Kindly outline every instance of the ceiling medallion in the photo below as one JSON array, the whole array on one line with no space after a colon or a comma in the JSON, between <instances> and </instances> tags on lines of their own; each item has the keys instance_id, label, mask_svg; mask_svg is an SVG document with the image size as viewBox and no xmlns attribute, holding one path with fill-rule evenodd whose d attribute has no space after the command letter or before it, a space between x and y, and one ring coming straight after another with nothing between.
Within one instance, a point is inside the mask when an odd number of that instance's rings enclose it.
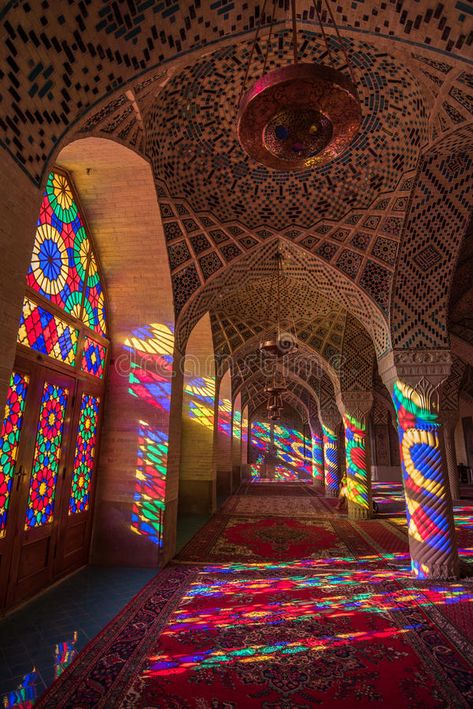
<instances>
[{"instance_id":1,"label":"ceiling medallion","mask_svg":"<svg viewBox=\"0 0 473 709\"><path fill-rule=\"evenodd\" d=\"M320 63L298 63L297 50L296 0L291 0L294 59L292 64L265 73L266 59L263 68L263 74L248 91L244 92L254 50L254 44L250 54L239 105L237 124L238 139L245 152L258 163L279 171L289 171L300 170L324 165L342 154L349 146L361 127L361 108L348 55L344 49L345 59L351 74L351 78L332 66ZM318 4L314 3L328 57L333 62L329 42L318 9ZM328 0L324 0L343 49L343 42L338 32ZM261 26L259 26L254 39L257 43ZM273 17L271 23L268 45L271 40Z\"/></svg>"}]
</instances>

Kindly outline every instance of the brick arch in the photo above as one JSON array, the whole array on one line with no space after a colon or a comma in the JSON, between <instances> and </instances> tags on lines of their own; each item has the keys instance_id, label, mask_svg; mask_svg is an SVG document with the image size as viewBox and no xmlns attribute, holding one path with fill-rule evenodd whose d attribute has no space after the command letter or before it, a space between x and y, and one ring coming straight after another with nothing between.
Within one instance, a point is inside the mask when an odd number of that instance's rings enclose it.
<instances>
[{"instance_id":1,"label":"brick arch","mask_svg":"<svg viewBox=\"0 0 473 709\"><path fill-rule=\"evenodd\" d=\"M91 4L87 6L64 5L59 12L53 3L7 2L2 12L2 65L13 67L2 78L0 90L5 98L5 148L37 184L57 142L80 118L106 95L125 90L132 81L145 82L150 73L159 72L177 58L188 62L190 52L200 53L228 41L228 37L252 36L262 10L262 0L242 6L175 3L170 9L159 0L151 0L143 10L133 12L134 3L113 5ZM460 20L462 11L454 6L441 8L432 19L428 0L422 0L416 7L394 6L389 14L380 15L377 0L367 0L363 7L363 34L376 41L392 44L414 43L423 50L434 48L442 51L443 64L461 57L465 40L464 25ZM359 34L359 10L341 5L333 8L341 33ZM310 0L304 0L299 5L303 25L312 30L317 28ZM44 131L42 141L28 140L40 130ZM447 34L444 30L445 24L451 29Z\"/></svg>"},{"instance_id":2,"label":"brick arch","mask_svg":"<svg viewBox=\"0 0 473 709\"><path fill-rule=\"evenodd\" d=\"M139 501L140 489L137 480L137 468L140 446L152 445L152 435L167 439L171 431L169 411L165 411L146 386L148 372L160 362L161 353L172 353L174 321L170 275L166 260L166 249L162 222L156 198L155 185L148 162L129 149L103 137L82 139L69 143L57 157L57 164L69 171L77 188L80 203L94 236L110 303L111 364L108 375L106 409L102 431L101 454L98 465L97 511L93 551L93 558L96 563L124 563L127 558L135 558L137 563L156 565L161 553L160 547L148 539L142 528L133 530L131 522L135 497ZM147 260L142 257L145 248L148 255ZM171 371L169 371L169 390L171 386Z\"/></svg>"},{"instance_id":3,"label":"brick arch","mask_svg":"<svg viewBox=\"0 0 473 709\"><path fill-rule=\"evenodd\" d=\"M334 366L304 342L298 341L299 348L296 354L283 358L281 363L284 372L297 376L315 391L319 384L320 380L323 376L330 384L334 393L339 390L339 380L337 370ZM259 336L255 336L233 353L231 363L236 389L240 388L238 383L245 380L247 376L251 376L256 371L262 372L267 367L270 372L272 360L261 358L258 350Z\"/></svg>"},{"instance_id":4,"label":"brick arch","mask_svg":"<svg viewBox=\"0 0 473 709\"><path fill-rule=\"evenodd\" d=\"M309 422L309 411L306 404L295 394L289 390L283 395L283 400L290 404L299 414L301 417L302 422ZM257 409L262 406L266 397L260 394L246 400L248 405L249 419L251 419Z\"/></svg>"},{"instance_id":5,"label":"brick arch","mask_svg":"<svg viewBox=\"0 0 473 709\"><path fill-rule=\"evenodd\" d=\"M296 374L292 372L289 372L286 378L289 389L294 389L296 384L300 394L303 394L307 400L305 404L308 411L309 409L307 401L311 400L318 410L319 408L319 402L318 397L309 384ZM257 389L261 389L267 399L267 394L264 393L264 387L266 383L266 377L260 372L255 372L249 379L241 383L240 385L236 390L235 395L242 393L249 387L256 387Z\"/></svg>"},{"instance_id":6,"label":"brick arch","mask_svg":"<svg viewBox=\"0 0 473 709\"><path fill-rule=\"evenodd\" d=\"M184 349L186 339L194 324L199 320L203 313L214 309L217 302L217 296L219 292L235 293L246 285L264 277L269 278L274 268L274 255L282 245L291 263L288 274L296 282L303 283L310 290L323 296L346 309L363 325L371 336L378 356L389 349L390 341L385 318L381 310L362 288L318 257L308 253L303 249L285 239L277 237L269 240L260 245L247 254L242 254L218 273L209 278L205 285L201 285L196 271L192 276L183 271L186 281L184 287L193 289L192 295L184 303L176 324L176 341L179 348Z\"/></svg>"},{"instance_id":7,"label":"brick arch","mask_svg":"<svg viewBox=\"0 0 473 709\"><path fill-rule=\"evenodd\" d=\"M409 211L404 227L390 307L390 324L393 348L447 348L449 344L447 324L449 293L459 251L473 207L473 123L451 132L427 150L421 157L414 186L411 194Z\"/></svg>"}]
</instances>

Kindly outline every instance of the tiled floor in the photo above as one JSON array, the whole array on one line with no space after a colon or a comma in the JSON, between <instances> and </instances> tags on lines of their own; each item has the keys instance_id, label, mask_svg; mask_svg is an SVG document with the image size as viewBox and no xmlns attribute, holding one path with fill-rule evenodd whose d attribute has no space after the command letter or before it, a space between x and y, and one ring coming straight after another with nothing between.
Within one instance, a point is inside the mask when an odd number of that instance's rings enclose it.
<instances>
[{"instance_id":1,"label":"tiled floor","mask_svg":"<svg viewBox=\"0 0 473 709\"><path fill-rule=\"evenodd\" d=\"M154 569L119 568L88 566L12 614L0 621L0 706L13 707L40 696L44 690L89 640L93 638L156 573Z\"/></svg>"}]
</instances>

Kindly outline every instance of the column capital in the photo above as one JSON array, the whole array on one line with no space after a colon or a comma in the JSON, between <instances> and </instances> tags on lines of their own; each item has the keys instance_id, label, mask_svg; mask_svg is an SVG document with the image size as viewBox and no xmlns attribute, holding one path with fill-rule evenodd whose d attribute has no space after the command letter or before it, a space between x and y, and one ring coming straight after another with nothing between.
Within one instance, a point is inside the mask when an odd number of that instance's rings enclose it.
<instances>
[{"instance_id":1,"label":"column capital","mask_svg":"<svg viewBox=\"0 0 473 709\"><path fill-rule=\"evenodd\" d=\"M322 409L320 415L322 425L331 429L335 434L341 422L341 416L339 411L337 407L334 405L329 407Z\"/></svg>"},{"instance_id":2,"label":"column capital","mask_svg":"<svg viewBox=\"0 0 473 709\"><path fill-rule=\"evenodd\" d=\"M366 420L371 410L374 399L372 391L362 391L354 390L341 392L337 397L338 406L343 415L349 414L360 420Z\"/></svg>"},{"instance_id":3,"label":"column capital","mask_svg":"<svg viewBox=\"0 0 473 709\"><path fill-rule=\"evenodd\" d=\"M416 390L422 382L422 388L431 388L432 392L440 387L450 374L452 363L452 356L450 350L416 349L404 349L400 350L392 350L381 357L378 361L379 373L388 390L392 393L395 381L400 380L408 384Z\"/></svg>"}]
</instances>

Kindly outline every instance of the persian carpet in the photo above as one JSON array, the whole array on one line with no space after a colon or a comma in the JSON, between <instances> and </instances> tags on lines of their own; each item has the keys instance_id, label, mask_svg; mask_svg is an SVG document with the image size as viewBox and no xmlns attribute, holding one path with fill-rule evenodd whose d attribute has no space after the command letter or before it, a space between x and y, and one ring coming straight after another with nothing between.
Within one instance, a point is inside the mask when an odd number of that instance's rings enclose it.
<instances>
[{"instance_id":1,"label":"persian carpet","mask_svg":"<svg viewBox=\"0 0 473 709\"><path fill-rule=\"evenodd\" d=\"M181 552L178 560L161 571L77 658L38 703L38 707L76 709L94 707L130 709L252 709L282 709L326 707L473 707L473 585L468 580L454 583L429 583L411 579L406 532L382 519L354 523L336 514L317 516L317 509L326 512L324 505L306 509L308 516L286 517L238 512L216 515ZM286 498L291 504L304 498Z\"/></svg>"}]
</instances>

